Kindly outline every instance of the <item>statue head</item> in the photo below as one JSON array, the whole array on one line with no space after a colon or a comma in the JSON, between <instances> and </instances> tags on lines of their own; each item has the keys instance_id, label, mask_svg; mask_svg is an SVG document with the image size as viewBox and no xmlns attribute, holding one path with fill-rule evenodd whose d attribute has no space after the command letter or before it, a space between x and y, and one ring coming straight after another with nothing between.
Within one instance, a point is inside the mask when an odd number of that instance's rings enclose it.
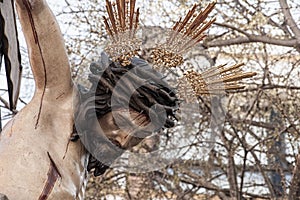
<instances>
[{"instance_id":1,"label":"statue head","mask_svg":"<svg viewBox=\"0 0 300 200\"><path fill-rule=\"evenodd\" d=\"M138 58L142 43L137 34L139 26L139 8L135 10L135 1L127 2L123 0L117 0L115 4L107 0L106 5L108 17L103 17L105 26L110 40L105 49L109 56L103 53L99 61L91 64L90 69L92 73L89 78L92 85L89 91L82 95L82 102L75 122L76 128L84 145L91 154L88 170L95 169L94 175L100 174L126 149L133 147L146 137L165 128L169 128L174 126L175 117L174 113L178 108L178 100L173 89L164 81L164 77L152 68L145 60ZM194 96L198 97L204 95L219 94L228 90L241 89L245 86L239 84L240 80L254 76L256 73L243 73L240 69L242 63L227 68L223 65L215 67L202 73L192 70L185 71L183 54L189 50L206 37L205 31L214 23L215 19L207 20L206 19L216 3L214 2L207 5L205 9L197 14L197 5L193 6L183 20L179 20L172 28L166 32L167 38L149 49L148 59L155 67L168 69L181 68L181 80L183 87L179 84L179 88L189 88ZM184 87L187 82L188 87Z\"/></svg>"},{"instance_id":2,"label":"statue head","mask_svg":"<svg viewBox=\"0 0 300 200\"><path fill-rule=\"evenodd\" d=\"M139 58L133 58L130 65L122 66L117 62L112 62L104 52L98 62L92 63L90 66L91 75L89 77L91 84L89 91L81 94L81 104L76 116L75 126L82 142L91 154L88 167L88 171L94 169L94 175L99 175L103 173L108 166L126 150L130 149L138 144L145 138L165 128L173 127L175 123L175 112L178 106L178 100L173 89L163 80L164 78L160 73L152 69L147 62Z\"/></svg>"}]
</instances>

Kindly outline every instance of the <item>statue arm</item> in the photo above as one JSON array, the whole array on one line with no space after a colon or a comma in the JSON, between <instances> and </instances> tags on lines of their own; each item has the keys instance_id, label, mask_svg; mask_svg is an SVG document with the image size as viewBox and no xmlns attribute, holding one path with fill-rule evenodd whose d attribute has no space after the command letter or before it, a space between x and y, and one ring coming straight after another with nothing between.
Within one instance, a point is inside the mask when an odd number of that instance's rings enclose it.
<instances>
[{"instance_id":1,"label":"statue arm","mask_svg":"<svg viewBox=\"0 0 300 200\"><path fill-rule=\"evenodd\" d=\"M70 70L70 66L67 55L63 38L59 27L54 15L47 4L46 0L15 0L16 4L17 10L25 37L29 52L30 62L36 84L36 92L46 92L51 91L50 94L57 95L56 93L70 91L72 87L72 83Z\"/></svg>"}]
</instances>

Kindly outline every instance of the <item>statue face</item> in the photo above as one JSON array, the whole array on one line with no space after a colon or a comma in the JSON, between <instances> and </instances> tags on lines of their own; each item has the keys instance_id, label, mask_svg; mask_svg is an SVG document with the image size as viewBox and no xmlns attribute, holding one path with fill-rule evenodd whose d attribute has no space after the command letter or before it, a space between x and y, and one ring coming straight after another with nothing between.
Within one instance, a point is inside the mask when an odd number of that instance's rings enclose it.
<instances>
[{"instance_id":1,"label":"statue face","mask_svg":"<svg viewBox=\"0 0 300 200\"><path fill-rule=\"evenodd\" d=\"M98 120L99 124L95 125L102 129L107 138L122 149L129 149L135 146L141 142L145 137L151 134L151 133L144 132L141 134L143 128L149 124L149 120L146 115L137 112L133 110L119 110L111 112L106 114Z\"/></svg>"}]
</instances>

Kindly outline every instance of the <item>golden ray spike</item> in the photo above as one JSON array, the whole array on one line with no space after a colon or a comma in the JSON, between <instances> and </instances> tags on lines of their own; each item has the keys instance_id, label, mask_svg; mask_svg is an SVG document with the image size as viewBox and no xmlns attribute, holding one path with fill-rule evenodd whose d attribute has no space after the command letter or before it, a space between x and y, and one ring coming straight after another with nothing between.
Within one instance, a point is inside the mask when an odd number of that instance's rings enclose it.
<instances>
[{"instance_id":1,"label":"golden ray spike","mask_svg":"<svg viewBox=\"0 0 300 200\"><path fill-rule=\"evenodd\" d=\"M183 53L194 46L199 42L203 40L206 36L207 35L203 35L200 37L196 39L198 40L193 41L195 40L190 40L183 44L182 45L179 49L181 49L176 53L181 54Z\"/></svg>"},{"instance_id":2,"label":"golden ray spike","mask_svg":"<svg viewBox=\"0 0 300 200\"><path fill-rule=\"evenodd\" d=\"M216 19L213 19L204 24L204 22L208 15L214 7L216 3L215 2L209 4L204 10L197 14L196 15L196 11L197 5L193 5L193 6L188 12L183 19L181 18L177 21L170 32L166 42L161 44L151 52L151 58L154 65L162 65L157 67L165 66L168 67L175 67L181 65L183 62L183 53L187 50L191 48L206 37L204 33L211 25Z\"/></svg>"},{"instance_id":3,"label":"golden ray spike","mask_svg":"<svg viewBox=\"0 0 300 200\"><path fill-rule=\"evenodd\" d=\"M117 1L116 0L117 10L118 12L115 14L118 15L118 16L120 27L121 30L124 31L124 25L123 21L124 21L123 17L123 13L121 5L121 1L120 3L121 0Z\"/></svg>"},{"instance_id":4,"label":"golden ray spike","mask_svg":"<svg viewBox=\"0 0 300 200\"><path fill-rule=\"evenodd\" d=\"M206 19L208 15L213 9L216 3L217 2L212 2L214 3L209 3L209 4L205 9L204 11L199 13L199 14L189 27L188 30L192 31L191 32L201 24ZM189 35L188 33L187 35Z\"/></svg>"},{"instance_id":5,"label":"golden ray spike","mask_svg":"<svg viewBox=\"0 0 300 200\"><path fill-rule=\"evenodd\" d=\"M125 25L126 13L126 1L124 0L120 0L121 2L121 8L123 16L122 15L123 22Z\"/></svg>"},{"instance_id":6,"label":"golden ray spike","mask_svg":"<svg viewBox=\"0 0 300 200\"><path fill-rule=\"evenodd\" d=\"M109 17L111 23L114 31L116 35L117 33L118 35L118 32L115 21L114 14L111 2L108 0L106 0L106 7Z\"/></svg>"},{"instance_id":7,"label":"golden ray spike","mask_svg":"<svg viewBox=\"0 0 300 200\"><path fill-rule=\"evenodd\" d=\"M244 86L239 85L236 85L232 86L224 86L224 88L223 89L215 88L206 88L198 92L202 95L218 95L223 94L230 91L234 90L238 90L243 89L246 87Z\"/></svg>"},{"instance_id":8,"label":"golden ray spike","mask_svg":"<svg viewBox=\"0 0 300 200\"><path fill-rule=\"evenodd\" d=\"M178 22L177 21L174 27L173 26L173 31L174 31L168 41L168 43L173 41L175 35L176 38L177 33L181 32L183 28L184 28L195 12L197 7L196 3L190 11L189 9L189 11L184 19L182 23L181 22L181 17ZM179 25L180 23L180 27Z\"/></svg>"},{"instance_id":9,"label":"golden ray spike","mask_svg":"<svg viewBox=\"0 0 300 200\"><path fill-rule=\"evenodd\" d=\"M183 21L182 23L181 21L181 17L179 20L175 25L173 28L174 31L168 41L172 43L169 45L171 45L174 40L175 42L175 39L177 36L184 28L188 23L191 18L194 14L196 10L197 6L196 3L191 10L190 9ZM179 25L181 26L178 26Z\"/></svg>"},{"instance_id":10,"label":"golden ray spike","mask_svg":"<svg viewBox=\"0 0 300 200\"><path fill-rule=\"evenodd\" d=\"M192 38L185 43L181 45L182 46L178 49L182 49L178 52L180 54L187 50L191 48L201 41L207 36L202 33L205 31L215 22L216 18L214 18L211 20L203 26L201 27L200 28Z\"/></svg>"},{"instance_id":11,"label":"golden ray spike","mask_svg":"<svg viewBox=\"0 0 300 200\"><path fill-rule=\"evenodd\" d=\"M218 65L220 66L213 67L201 73L203 75L201 76L208 77L210 74L215 73L216 70L220 70L226 66L226 64L222 64L224 65Z\"/></svg>"},{"instance_id":12,"label":"golden ray spike","mask_svg":"<svg viewBox=\"0 0 300 200\"><path fill-rule=\"evenodd\" d=\"M239 82L247 78L251 78L257 74L254 72L244 72L239 69L243 64L238 64L224 69L224 65L218 66L208 70L202 73L200 73L193 71L189 71L184 74L184 76L190 84L194 91L195 95L199 96L205 94L213 94L221 92L225 92L231 90L243 89L245 86L241 85ZM238 69L239 71L235 71Z\"/></svg>"},{"instance_id":13,"label":"golden ray spike","mask_svg":"<svg viewBox=\"0 0 300 200\"><path fill-rule=\"evenodd\" d=\"M227 76L223 78L222 77L223 82L232 82L242 80L246 78L249 78L254 76L255 75L257 74L253 72L248 72L250 73L242 73L233 75Z\"/></svg>"},{"instance_id":14,"label":"golden ray spike","mask_svg":"<svg viewBox=\"0 0 300 200\"><path fill-rule=\"evenodd\" d=\"M224 68L226 65L223 65L223 68L220 72L220 73L224 73L235 70L236 69L238 69L244 65L244 63L240 63L226 68Z\"/></svg>"},{"instance_id":15,"label":"golden ray spike","mask_svg":"<svg viewBox=\"0 0 300 200\"><path fill-rule=\"evenodd\" d=\"M203 32L207 30L216 20L216 18L214 18L208 22L196 32L194 38L193 36L193 40L199 40L197 39L202 33L203 35Z\"/></svg>"},{"instance_id":16,"label":"golden ray spike","mask_svg":"<svg viewBox=\"0 0 300 200\"><path fill-rule=\"evenodd\" d=\"M192 34L195 28L196 29L201 23L199 20L200 17L204 17L203 16L201 11L191 24L186 27L186 31L184 33L185 36L189 36L192 35Z\"/></svg>"},{"instance_id":17,"label":"golden ray spike","mask_svg":"<svg viewBox=\"0 0 300 200\"><path fill-rule=\"evenodd\" d=\"M121 16L122 21L122 25L124 26L122 26L125 31L126 25L126 4L125 0L120 0L121 4L121 9L122 13L121 11L122 17Z\"/></svg>"},{"instance_id":18,"label":"golden ray spike","mask_svg":"<svg viewBox=\"0 0 300 200\"><path fill-rule=\"evenodd\" d=\"M177 29L180 23L181 19L181 17L175 24L173 28L174 31L172 32L177 32Z\"/></svg>"},{"instance_id":19,"label":"golden ray spike","mask_svg":"<svg viewBox=\"0 0 300 200\"><path fill-rule=\"evenodd\" d=\"M167 40L166 44L169 45L173 45L171 44L175 41L174 38L176 38L177 34L178 36L179 31L176 29L179 29L179 25L181 24L181 17L175 24L173 28L173 32L172 30L171 34Z\"/></svg>"},{"instance_id":20,"label":"golden ray spike","mask_svg":"<svg viewBox=\"0 0 300 200\"><path fill-rule=\"evenodd\" d=\"M227 65L226 64L222 65L219 66L215 67L214 67L202 73L201 75L207 79L214 77L216 77L220 75L220 74L224 74L229 71L233 71L233 70L237 69L243 65L244 64L238 64L231 67L225 68L223 68Z\"/></svg>"},{"instance_id":21,"label":"golden ray spike","mask_svg":"<svg viewBox=\"0 0 300 200\"><path fill-rule=\"evenodd\" d=\"M114 35L108 23L107 19L103 16L104 21L106 30L108 33L110 37L114 42L115 40Z\"/></svg>"},{"instance_id":22,"label":"golden ray spike","mask_svg":"<svg viewBox=\"0 0 300 200\"><path fill-rule=\"evenodd\" d=\"M141 40L138 39L135 34L136 34L138 27L139 19L139 9L135 10L135 6L136 0L117 0L112 3L108 0L106 0L106 7L109 18L103 17L106 30L111 39L111 43L105 48L106 52L110 55L113 61L118 61L123 66L129 65L131 63L130 59L137 55L141 45Z\"/></svg>"},{"instance_id":23,"label":"golden ray spike","mask_svg":"<svg viewBox=\"0 0 300 200\"><path fill-rule=\"evenodd\" d=\"M243 79L252 77L256 75L257 74L253 72L249 72L245 73L240 70L242 69L239 69L243 64L239 64L231 67L226 68L222 70L216 70L214 73L210 74L207 76L202 75L205 79L209 79L212 77L216 77L220 76L220 78L214 79L208 83L211 83L209 84L227 83L229 82L232 83ZM237 68L240 71L236 71ZM231 73L228 73L229 72Z\"/></svg>"},{"instance_id":24,"label":"golden ray spike","mask_svg":"<svg viewBox=\"0 0 300 200\"><path fill-rule=\"evenodd\" d=\"M197 6L196 3L190 11L189 9L189 11L182 23L182 25L179 29L178 31L180 32L188 22L194 14L196 10Z\"/></svg>"},{"instance_id":25,"label":"golden ray spike","mask_svg":"<svg viewBox=\"0 0 300 200\"><path fill-rule=\"evenodd\" d=\"M133 27L133 23L135 8L135 4L136 0L130 0L130 29L134 28Z\"/></svg>"}]
</instances>

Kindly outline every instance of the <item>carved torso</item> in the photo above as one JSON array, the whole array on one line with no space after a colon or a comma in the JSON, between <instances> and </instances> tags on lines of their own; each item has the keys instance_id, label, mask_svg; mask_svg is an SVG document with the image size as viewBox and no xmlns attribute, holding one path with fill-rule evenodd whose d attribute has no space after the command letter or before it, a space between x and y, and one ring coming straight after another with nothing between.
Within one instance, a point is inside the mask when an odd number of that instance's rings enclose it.
<instances>
[{"instance_id":1,"label":"carved torso","mask_svg":"<svg viewBox=\"0 0 300 200\"><path fill-rule=\"evenodd\" d=\"M83 196L81 190L84 186L85 176L86 154L85 150L80 141L74 142L70 142L70 136L73 130L73 94L64 94L55 98L50 95L45 97L42 108L40 118L36 127L40 98L37 96L8 123L1 134L0 141L0 160L9 162L0 162L0 192L7 195L8 198L16 200L20 199L43 199L48 195L48 199L79 199Z\"/></svg>"}]
</instances>

